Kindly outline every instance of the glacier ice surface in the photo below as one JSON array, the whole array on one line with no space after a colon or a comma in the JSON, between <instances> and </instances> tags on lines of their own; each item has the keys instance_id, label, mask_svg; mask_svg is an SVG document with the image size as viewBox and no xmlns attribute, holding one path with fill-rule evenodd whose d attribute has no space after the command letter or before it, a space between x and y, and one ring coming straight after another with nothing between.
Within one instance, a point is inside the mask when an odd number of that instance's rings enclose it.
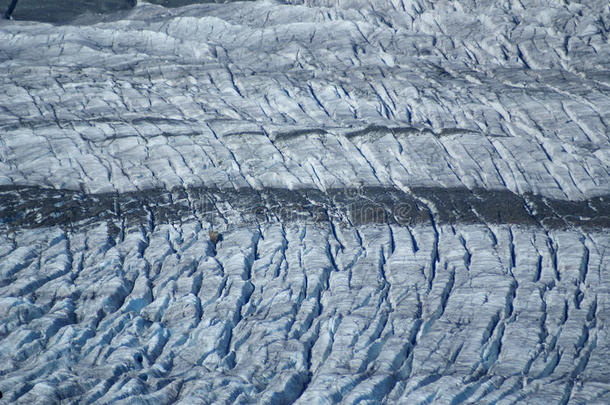
<instances>
[{"instance_id":1,"label":"glacier ice surface","mask_svg":"<svg viewBox=\"0 0 610 405\"><path fill-rule=\"evenodd\" d=\"M474 1L378 0L261 1L167 8L144 2L118 13L78 18L58 24L18 20L0 21L0 390L6 403L118 403L133 404L286 403L605 404L610 402L609 276L610 220L610 7L605 1L559 2L540 0ZM219 231L223 238L211 241L209 230Z\"/></svg>"}]
</instances>

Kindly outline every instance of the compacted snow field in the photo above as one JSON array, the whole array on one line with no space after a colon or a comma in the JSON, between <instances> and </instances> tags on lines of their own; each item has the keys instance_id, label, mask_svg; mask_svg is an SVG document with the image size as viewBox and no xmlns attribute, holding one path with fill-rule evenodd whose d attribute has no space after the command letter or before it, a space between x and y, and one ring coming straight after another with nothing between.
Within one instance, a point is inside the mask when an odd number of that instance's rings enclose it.
<instances>
[{"instance_id":1,"label":"compacted snow field","mask_svg":"<svg viewBox=\"0 0 610 405\"><path fill-rule=\"evenodd\" d=\"M87 14L64 22L0 21L0 379L1 403L43 404L382 403L421 404L608 404L610 398L610 6L604 1L542 1L311 0L283 2L268 0L171 8L145 3L102 15Z\"/></svg>"}]
</instances>

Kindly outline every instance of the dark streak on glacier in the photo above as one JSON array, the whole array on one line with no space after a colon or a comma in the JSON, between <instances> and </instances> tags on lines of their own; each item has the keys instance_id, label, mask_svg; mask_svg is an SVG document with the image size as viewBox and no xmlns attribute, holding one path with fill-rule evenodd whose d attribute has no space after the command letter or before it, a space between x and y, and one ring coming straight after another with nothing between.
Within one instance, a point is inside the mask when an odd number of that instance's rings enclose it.
<instances>
[{"instance_id":1,"label":"dark streak on glacier","mask_svg":"<svg viewBox=\"0 0 610 405\"><path fill-rule=\"evenodd\" d=\"M316 189L268 189L258 190L245 188L236 190L200 187L196 188L152 189L135 192L90 194L74 191L21 186L0 186L0 224L31 228L46 226L72 227L89 225L101 222L123 223L131 227L142 225L152 216L157 224L203 219L213 223L226 222L224 210L218 207L228 205L231 212L239 216L239 224L265 223L270 221L291 222L295 221L324 222L331 220L348 225L378 224L383 223L404 225L431 224L431 214L437 224L515 224L557 229L571 228L598 229L610 228L610 196L601 196L582 201L555 200L531 194L521 196L505 190L442 188L412 188L410 194L396 189L377 187L365 187L354 189L331 189L324 192Z\"/></svg>"}]
</instances>

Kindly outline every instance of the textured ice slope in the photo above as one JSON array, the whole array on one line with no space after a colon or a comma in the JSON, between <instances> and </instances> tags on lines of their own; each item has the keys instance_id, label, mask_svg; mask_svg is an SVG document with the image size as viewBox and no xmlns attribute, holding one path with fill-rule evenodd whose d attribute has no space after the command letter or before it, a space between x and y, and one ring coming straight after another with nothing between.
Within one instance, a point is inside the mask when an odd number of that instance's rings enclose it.
<instances>
[{"instance_id":1,"label":"textured ice slope","mask_svg":"<svg viewBox=\"0 0 610 405\"><path fill-rule=\"evenodd\" d=\"M57 26L20 22L3 23L0 35L2 162L0 166L0 184L29 184L97 192L120 192L155 187L193 186L246 187L314 187L322 189L359 185L505 188L518 193L531 192L557 198L581 199L609 192L610 55L608 5L602 1L558 6L533 2L526 10L517 2L478 2L476 7L449 3L340 2L333 8L274 4L270 2L198 6L170 10L151 5L138 6L127 19L87 26Z\"/></svg>"},{"instance_id":2,"label":"textured ice slope","mask_svg":"<svg viewBox=\"0 0 610 405\"><path fill-rule=\"evenodd\" d=\"M224 234L224 239L214 248L203 223L188 222L128 233L120 242L111 237L105 224L79 232L66 233L58 229L26 230L1 238L2 256L0 386L8 402L49 404L63 399L66 403L216 403L235 402L286 403L298 399L298 403L360 402L511 403L521 399L529 403L605 403L610 396L608 360L610 341L608 334L610 242L607 232L581 234L506 226L412 227L377 225L331 228L313 224L270 224L259 228L237 228Z\"/></svg>"},{"instance_id":3,"label":"textured ice slope","mask_svg":"<svg viewBox=\"0 0 610 405\"><path fill-rule=\"evenodd\" d=\"M484 1L328 1L282 4L272 1L201 5L173 9L142 3L131 11L92 23L55 25L18 21L0 21L0 388L7 403L183 403L384 403L605 404L610 402L610 181L610 7L606 2ZM220 230L223 239L214 244L207 231Z\"/></svg>"}]
</instances>

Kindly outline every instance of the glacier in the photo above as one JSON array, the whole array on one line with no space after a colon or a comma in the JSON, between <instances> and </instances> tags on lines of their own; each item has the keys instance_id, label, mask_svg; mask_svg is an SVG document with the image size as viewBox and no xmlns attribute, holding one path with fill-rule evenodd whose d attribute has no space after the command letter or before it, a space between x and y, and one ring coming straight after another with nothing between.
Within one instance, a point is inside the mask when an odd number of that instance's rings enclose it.
<instances>
[{"instance_id":1,"label":"glacier","mask_svg":"<svg viewBox=\"0 0 610 405\"><path fill-rule=\"evenodd\" d=\"M108 2L98 13L41 15L39 20L0 20L0 403L36 404L389 403L412 404L610 404L610 124L610 5L603 1L497 0L436 1L418 0L263 0L244 2L192 4L174 8L143 2Z\"/></svg>"}]
</instances>

